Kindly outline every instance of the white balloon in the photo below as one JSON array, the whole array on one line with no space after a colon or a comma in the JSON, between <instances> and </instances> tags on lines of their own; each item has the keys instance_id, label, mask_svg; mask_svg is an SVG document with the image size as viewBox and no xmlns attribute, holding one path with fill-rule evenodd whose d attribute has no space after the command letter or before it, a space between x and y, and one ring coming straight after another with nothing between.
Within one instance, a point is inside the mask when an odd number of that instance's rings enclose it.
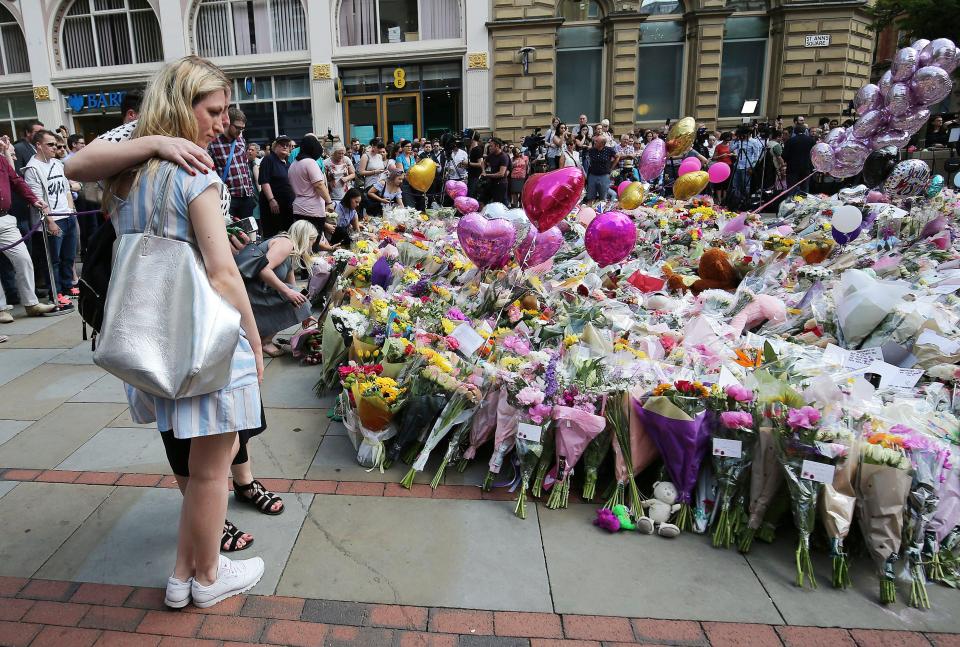
<instances>
[{"instance_id":1,"label":"white balloon","mask_svg":"<svg viewBox=\"0 0 960 647\"><path fill-rule=\"evenodd\" d=\"M955 176L953 180L954 186L960 189L960 172L958 172Z\"/></svg>"},{"instance_id":2,"label":"white balloon","mask_svg":"<svg viewBox=\"0 0 960 647\"><path fill-rule=\"evenodd\" d=\"M844 205L834 209L831 224L834 229L842 233L849 233L854 231L862 224L862 214L859 208L849 205Z\"/></svg>"}]
</instances>

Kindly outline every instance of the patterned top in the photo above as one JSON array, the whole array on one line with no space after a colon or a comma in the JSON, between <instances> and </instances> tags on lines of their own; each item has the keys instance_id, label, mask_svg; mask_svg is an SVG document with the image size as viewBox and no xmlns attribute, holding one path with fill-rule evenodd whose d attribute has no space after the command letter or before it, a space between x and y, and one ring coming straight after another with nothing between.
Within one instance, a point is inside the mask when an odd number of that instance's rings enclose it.
<instances>
[{"instance_id":1,"label":"patterned top","mask_svg":"<svg viewBox=\"0 0 960 647\"><path fill-rule=\"evenodd\" d=\"M254 190L249 168L246 162L246 144L242 134L237 137L233 142L228 141L225 135L221 134L217 139L210 143L208 149L218 173L222 179L233 148L233 157L229 170L229 174L225 181L229 189L231 196L240 198L254 196Z\"/></svg>"},{"instance_id":2,"label":"patterned top","mask_svg":"<svg viewBox=\"0 0 960 647\"><path fill-rule=\"evenodd\" d=\"M176 438L188 438L258 428L261 424L261 404L255 357L252 349L242 331L232 362L230 380L223 389L209 394L172 400L147 394L125 384L132 419L140 425L156 421L159 431L172 430ZM222 187L221 180L213 173L192 176L179 167L170 181L169 194L166 207L166 222L162 234L169 238L187 242L196 247L197 241L189 216L189 204L211 186ZM125 200L118 200L118 207L112 221L119 235L142 232L156 199L156 184L148 177L134 186ZM201 307L194 312L194 317L212 316Z\"/></svg>"}]
</instances>

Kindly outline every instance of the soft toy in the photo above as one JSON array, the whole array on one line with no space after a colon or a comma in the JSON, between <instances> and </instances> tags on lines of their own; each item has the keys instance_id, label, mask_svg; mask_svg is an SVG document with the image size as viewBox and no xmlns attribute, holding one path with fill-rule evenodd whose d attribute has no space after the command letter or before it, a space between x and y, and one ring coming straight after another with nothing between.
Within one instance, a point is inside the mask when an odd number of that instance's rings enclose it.
<instances>
[{"instance_id":1,"label":"soft toy","mask_svg":"<svg viewBox=\"0 0 960 647\"><path fill-rule=\"evenodd\" d=\"M625 505L619 504L610 509L604 508L597 510L597 516L593 522L597 526L611 533L615 533L621 530L634 530L636 527L632 520L628 509Z\"/></svg>"},{"instance_id":2,"label":"soft toy","mask_svg":"<svg viewBox=\"0 0 960 647\"><path fill-rule=\"evenodd\" d=\"M669 522L670 518L682 507L677 503L678 492L675 486L670 482L662 481L654 484L653 499L645 500L641 504L645 511L645 515L637 520L637 529L644 534L651 534L655 532L662 537L673 538L680 534L679 527Z\"/></svg>"},{"instance_id":3,"label":"soft toy","mask_svg":"<svg viewBox=\"0 0 960 647\"><path fill-rule=\"evenodd\" d=\"M669 266L664 266L663 270L669 290L684 292L689 289L694 295L699 295L703 290L714 289L732 291L736 289L740 281L740 277L736 269L731 263L725 251L719 248L712 247L703 253L699 261L697 273L699 278L687 287L688 277L673 273Z\"/></svg>"},{"instance_id":4,"label":"soft toy","mask_svg":"<svg viewBox=\"0 0 960 647\"><path fill-rule=\"evenodd\" d=\"M732 318L729 324L739 337L744 329L749 330L765 321L777 324L784 323L786 319L786 308L784 302L780 299L771 295L761 294L753 296L751 301Z\"/></svg>"}]
</instances>

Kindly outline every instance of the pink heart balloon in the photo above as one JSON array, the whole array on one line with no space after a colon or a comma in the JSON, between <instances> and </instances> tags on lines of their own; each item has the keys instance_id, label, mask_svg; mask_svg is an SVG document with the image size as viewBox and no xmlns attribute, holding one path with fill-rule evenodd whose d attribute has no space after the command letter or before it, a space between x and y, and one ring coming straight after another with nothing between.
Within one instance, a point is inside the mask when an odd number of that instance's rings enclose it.
<instances>
[{"instance_id":1,"label":"pink heart balloon","mask_svg":"<svg viewBox=\"0 0 960 647\"><path fill-rule=\"evenodd\" d=\"M663 170L666 162L666 145L663 139L655 139L646 145L641 155L639 166L639 172L642 179L648 183L658 178Z\"/></svg>"},{"instance_id":2,"label":"pink heart balloon","mask_svg":"<svg viewBox=\"0 0 960 647\"><path fill-rule=\"evenodd\" d=\"M600 214L592 221L585 234L584 241L585 247L590 257L602 267L617 263L625 259L634 248L637 238L637 230L635 224L627 215L617 211L611 211Z\"/></svg>"},{"instance_id":3,"label":"pink heart balloon","mask_svg":"<svg viewBox=\"0 0 960 647\"><path fill-rule=\"evenodd\" d=\"M527 180L522 193L522 203L529 219L540 233L546 231L564 219L580 202L585 184L585 176L578 167L567 167L542 174L534 174Z\"/></svg>"},{"instance_id":4,"label":"pink heart balloon","mask_svg":"<svg viewBox=\"0 0 960 647\"><path fill-rule=\"evenodd\" d=\"M866 199L866 203L886 203L890 200L880 191L873 190L868 192Z\"/></svg>"},{"instance_id":5,"label":"pink heart balloon","mask_svg":"<svg viewBox=\"0 0 960 647\"><path fill-rule=\"evenodd\" d=\"M622 194L625 189L629 186L630 186L631 182L630 180L623 180L617 187L617 192L618 196Z\"/></svg>"},{"instance_id":6,"label":"pink heart balloon","mask_svg":"<svg viewBox=\"0 0 960 647\"><path fill-rule=\"evenodd\" d=\"M692 172L701 171L702 165L699 159L695 157L691 157L683 160L678 169L678 175L681 176Z\"/></svg>"},{"instance_id":7,"label":"pink heart balloon","mask_svg":"<svg viewBox=\"0 0 960 647\"><path fill-rule=\"evenodd\" d=\"M589 226L590 222L596 217L597 213L593 208L586 206L581 206L578 212L577 218L580 223L585 226Z\"/></svg>"},{"instance_id":8,"label":"pink heart balloon","mask_svg":"<svg viewBox=\"0 0 960 647\"><path fill-rule=\"evenodd\" d=\"M466 196L468 192L468 188L465 182L457 180L448 180L445 184L445 192L450 198L454 200L459 197Z\"/></svg>"},{"instance_id":9,"label":"pink heart balloon","mask_svg":"<svg viewBox=\"0 0 960 647\"><path fill-rule=\"evenodd\" d=\"M479 209L479 202L473 198L466 196L459 196L454 199L454 207L462 214L467 214L477 212Z\"/></svg>"},{"instance_id":10,"label":"pink heart balloon","mask_svg":"<svg viewBox=\"0 0 960 647\"><path fill-rule=\"evenodd\" d=\"M533 267L545 262L554 256L563 244L563 235L559 228L555 226L545 232L539 232L531 228L526 238L517 249L516 256L522 268Z\"/></svg>"},{"instance_id":11,"label":"pink heart balloon","mask_svg":"<svg viewBox=\"0 0 960 647\"><path fill-rule=\"evenodd\" d=\"M508 258L515 243L515 229L509 221L499 219L488 220L475 211L463 216L458 223L457 234L461 247L466 255L478 267L482 269L502 266Z\"/></svg>"}]
</instances>

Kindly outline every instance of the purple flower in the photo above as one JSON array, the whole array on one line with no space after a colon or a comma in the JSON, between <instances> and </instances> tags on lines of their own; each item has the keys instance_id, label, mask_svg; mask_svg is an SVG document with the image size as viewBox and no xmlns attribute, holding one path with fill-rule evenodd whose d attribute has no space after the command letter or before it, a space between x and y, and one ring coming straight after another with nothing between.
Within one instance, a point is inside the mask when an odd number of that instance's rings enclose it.
<instances>
[{"instance_id":1,"label":"purple flower","mask_svg":"<svg viewBox=\"0 0 960 647\"><path fill-rule=\"evenodd\" d=\"M821 415L819 411L813 407L805 406L798 409L791 408L788 412L787 421L787 425L792 429L796 430L801 428L808 429L812 429L819 422Z\"/></svg>"},{"instance_id":2,"label":"purple flower","mask_svg":"<svg viewBox=\"0 0 960 647\"><path fill-rule=\"evenodd\" d=\"M739 385L728 385L725 390L726 395L737 402L750 402L754 400L754 394L751 390Z\"/></svg>"},{"instance_id":3,"label":"purple flower","mask_svg":"<svg viewBox=\"0 0 960 647\"><path fill-rule=\"evenodd\" d=\"M552 411L552 407L544 404L538 404L530 408L528 412L533 423L539 425L543 423L547 419L548 419Z\"/></svg>"},{"instance_id":4,"label":"purple flower","mask_svg":"<svg viewBox=\"0 0 960 647\"><path fill-rule=\"evenodd\" d=\"M467 317L458 307L452 307L447 311L446 315L448 319L459 321L468 321Z\"/></svg>"},{"instance_id":5,"label":"purple flower","mask_svg":"<svg viewBox=\"0 0 960 647\"><path fill-rule=\"evenodd\" d=\"M751 429L753 425L753 417L750 413L738 411L725 411L720 414L721 421L725 428L730 429Z\"/></svg>"}]
</instances>

